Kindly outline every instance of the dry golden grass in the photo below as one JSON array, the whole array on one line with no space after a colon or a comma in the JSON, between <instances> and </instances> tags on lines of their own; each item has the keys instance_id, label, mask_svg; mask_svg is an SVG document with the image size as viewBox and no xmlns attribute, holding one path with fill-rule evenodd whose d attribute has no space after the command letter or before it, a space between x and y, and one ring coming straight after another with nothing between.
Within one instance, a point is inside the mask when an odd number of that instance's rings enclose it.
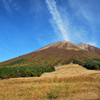
<instances>
[{"instance_id":1,"label":"dry golden grass","mask_svg":"<svg viewBox=\"0 0 100 100\"><path fill-rule=\"evenodd\" d=\"M64 100L84 100L88 99L92 100L99 100L100 98L100 71L94 71L88 70L83 67L76 64L71 64L67 65L61 66L58 68L56 68L56 71L51 73L45 73L41 76L43 77L27 78L16 78L0 80L0 100L45 100L49 99ZM49 78L52 77L54 78Z\"/></svg>"},{"instance_id":2,"label":"dry golden grass","mask_svg":"<svg viewBox=\"0 0 100 100\"><path fill-rule=\"evenodd\" d=\"M90 99L90 100L94 99L94 100L99 97L100 91L100 74L91 74L93 75L81 76L70 77L66 77L56 78L58 77L50 78L27 78L23 79L19 78L13 79L0 80L0 100L50 100L51 97L52 99L52 100L56 99L57 100L75 100Z\"/></svg>"},{"instance_id":3,"label":"dry golden grass","mask_svg":"<svg viewBox=\"0 0 100 100\"><path fill-rule=\"evenodd\" d=\"M100 71L92 70L88 70L85 68L77 64L76 64L70 63L72 64L64 65L63 65L59 67L55 67L56 69L56 71L48 73L44 73L40 76L43 77L69 77L76 76L87 75L95 73L100 73Z\"/></svg>"}]
</instances>

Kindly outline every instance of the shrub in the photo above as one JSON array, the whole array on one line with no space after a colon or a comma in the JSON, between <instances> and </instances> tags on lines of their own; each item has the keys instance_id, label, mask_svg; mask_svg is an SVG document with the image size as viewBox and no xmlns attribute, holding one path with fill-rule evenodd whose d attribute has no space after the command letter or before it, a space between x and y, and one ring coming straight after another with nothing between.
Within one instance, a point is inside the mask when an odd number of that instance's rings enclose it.
<instances>
[{"instance_id":1,"label":"shrub","mask_svg":"<svg viewBox=\"0 0 100 100\"><path fill-rule=\"evenodd\" d=\"M20 77L19 74L16 74L15 77L16 78Z\"/></svg>"},{"instance_id":2,"label":"shrub","mask_svg":"<svg viewBox=\"0 0 100 100\"><path fill-rule=\"evenodd\" d=\"M12 79L13 78L15 77L15 72L13 71L10 73L9 73Z\"/></svg>"},{"instance_id":3,"label":"shrub","mask_svg":"<svg viewBox=\"0 0 100 100\"><path fill-rule=\"evenodd\" d=\"M9 79L10 78L9 74L8 76L6 75L5 74L4 79Z\"/></svg>"},{"instance_id":4,"label":"shrub","mask_svg":"<svg viewBox=\"0 0 100 100\"><path fill-rule=\"evenodd\" d=\"M6 76L3 76L4 79L7 79L8 76L4 75Z\"/></svg>"},{"instance_id":5,"label":"shrub","mask_svg":"<svg viewBox=\"0 0 100 100\"><path fill-rule=\"evenodd\" d=\"M50 99L54 99L58 97L59 96L54 96L53 94L49 94L46 98L52 100Z\"/></svg>"},{"instance_id":6,"label":"shrub","mask_svg":"<svg viewBox=\"0 0 100 100\"><path fill-rule=\"evenodd\" d=\"M10 78L9 74L8 76L8 80Z\"/></svg>"}]
</instances>

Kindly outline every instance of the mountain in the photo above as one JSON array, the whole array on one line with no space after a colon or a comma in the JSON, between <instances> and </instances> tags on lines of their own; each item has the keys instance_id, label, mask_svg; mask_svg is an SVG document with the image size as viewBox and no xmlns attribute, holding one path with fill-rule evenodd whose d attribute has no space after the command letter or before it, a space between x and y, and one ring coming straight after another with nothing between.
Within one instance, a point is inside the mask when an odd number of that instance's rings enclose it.
<instances>
[{"instance_id":1,"label":"mountain","mask_svg":"<svg viewBox=\"0 0 100 100\"><path fill-rule=\"evenodd\" d=\"M40 49L25 55L20 56L16 58L8 60L9 61L2 62L0 63L0 67L25 67L27 66L32 67L30 66L39 67L45 67L56 66L58 64L65 64L71 62L81 62L83 64L87 62L93 62L100 63L100 49L86 44L81 43L77 44L74 44L67 41L60 41L62 42L57 42L46 46Z\"/></svg>"},{"instance_id":2,"label":"mountain","mask_svg":"<svg viewBox=\"0 0 100 100\"><path fill-rule=\"evenodd\" d=\"M79 51L77 50L83 50L93 52L99 54L100 54L100 49L96 47L92 46L91 45L82 43L76 44L71 43L67 41L63 41L61 42L57 42L49 45L38 50L36 51L40 51L45 49L53 47L51 48L55 48L55 47L59 49L73 50Z\"/></svg>"}]
</instances>

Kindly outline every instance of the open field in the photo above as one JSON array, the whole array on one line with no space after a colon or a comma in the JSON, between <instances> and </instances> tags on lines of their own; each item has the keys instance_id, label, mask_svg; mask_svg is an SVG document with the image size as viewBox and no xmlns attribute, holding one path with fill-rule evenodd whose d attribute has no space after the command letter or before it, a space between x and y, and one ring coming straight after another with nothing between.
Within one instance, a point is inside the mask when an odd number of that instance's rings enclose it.
<instances>
[{"instance_id":1,"label":"open field","mask_svg":"<svg viewBox=\"0 0 100 100\"><path fill-rule=\"evenodd\" d=\"M47 77L48 78L44 77L22 78L15 78L0 80L0 100L55 100L53 99L58 100L100 100L100 73L97 72L99 71L93 71L93 73L89 72L86 72L87 69L83 68L81 71L77 69L79 68L78 65L74 67L76 68L76 70L83 74L79 75L81 76L78 75L79 73L77 75L73 73L72 69L70 72L71 74L71 72L76 76L71 76L70 77L70 73L67 78L66 75L65 73L61 73L64 74L65 74L65 77L60 73L61 77L55 77L51 78ZM59 69L58 67L55 72L58 70L59 71L63 70L60 65ZM73 68L74 66L72 66L73 71L74 70ZM88 73L90 74L87 74Z\"/></svg>"},{"instance_id":2,"label":"open field","mask_svg":"<svg viewBox=\"0 0 100 100\"><path fill-rule=\"evenodd\" d=\"M97 100L95 99L99 98L100 92L100 74L94 74L90 76L83 76L69 77L63 78L65 77L59 78L36 78L16 79L12 79L0 80L0 100L50 100L50 98L52 98L58 100L80 100L84 99Z\"/></svg>"}]
</instances>

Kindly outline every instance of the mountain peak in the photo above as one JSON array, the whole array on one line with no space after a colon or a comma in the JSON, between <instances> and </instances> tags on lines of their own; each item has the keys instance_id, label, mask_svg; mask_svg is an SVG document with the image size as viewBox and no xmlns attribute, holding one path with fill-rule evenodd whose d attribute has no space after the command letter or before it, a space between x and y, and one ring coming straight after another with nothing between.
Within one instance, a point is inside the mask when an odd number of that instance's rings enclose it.
<instances>
[{"instance_id":1,"label":"mountain peak","mask_svg":"<svg viewBox=\"0 0 100 100\"><path fill-rule=\"evenodd\" d=\"M65 41L61 41L64 43L69 43L71 42Z\"/></svg>"},{"instance_id":2,"label":"mountain peak","mask_svg":"<svg viewBox=\"0 0 100 100\"><path fill-rule=\"evenodd\" d=\"M73 50L80 50L80 48L75 44L71 43L67 41L59 41L61 42L56 42L52 44L46 46L38 50L39 51L50 48L56 48L60 49Z\"/></svg>"}]
</instances>

